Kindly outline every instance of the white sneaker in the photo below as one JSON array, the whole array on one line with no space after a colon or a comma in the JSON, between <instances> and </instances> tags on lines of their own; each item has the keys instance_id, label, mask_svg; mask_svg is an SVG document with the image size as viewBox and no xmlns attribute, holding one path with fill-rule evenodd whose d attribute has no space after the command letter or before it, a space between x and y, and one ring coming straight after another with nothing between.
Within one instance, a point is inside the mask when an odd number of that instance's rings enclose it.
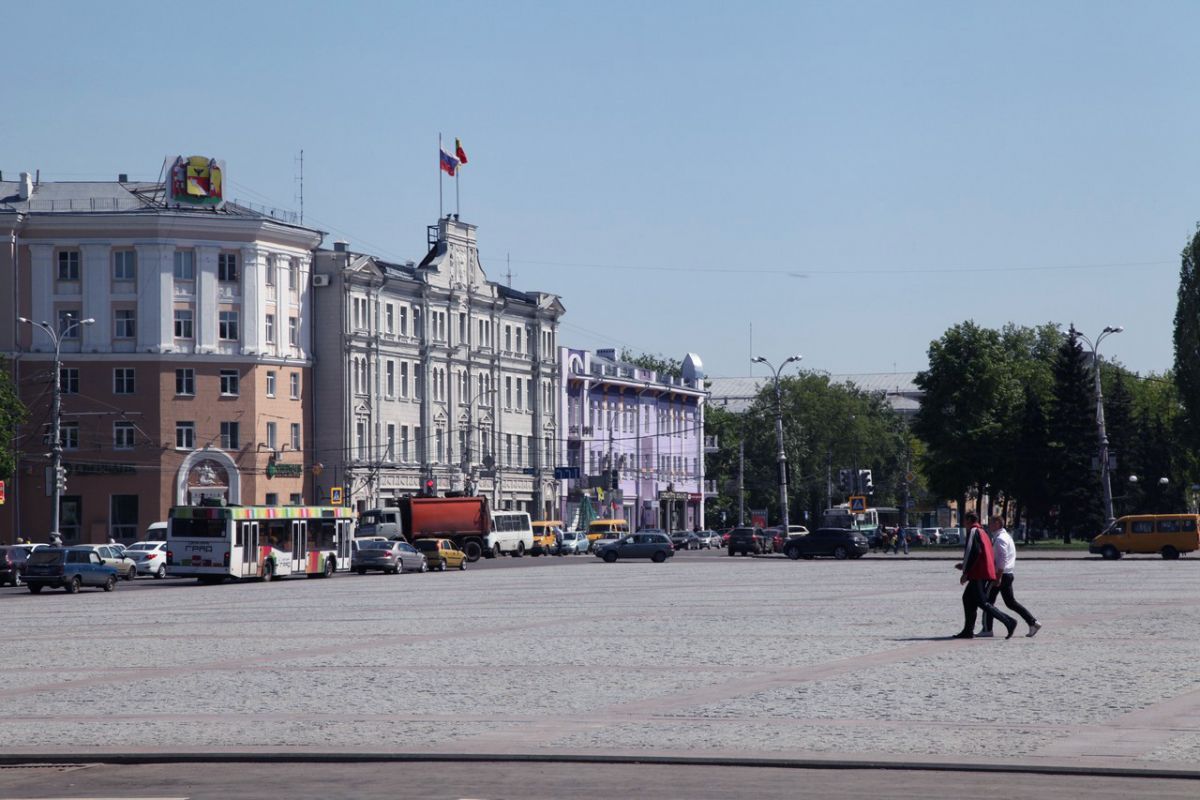
<instances>
[{"instance_id":1,"label":"white sneaker","mask_svg":"<svg viewBox=\"0 0 1200 800\"><path fill-rule=\"evenodd\" d=\"M993 631L981 631L975 634L976 638L993 638Z\"/></svg>"},{"instance_id":2,"label":"white sneaker","mask_svg":"<svg viewBox=\"0 0 1200 800\"><path fill-rule=\"evenodd\" d=\"M1031 638L1037 634L1043 626L1041 624L1035 621L1030 627L1026 637Z\"/></svg>"}]
</instances>

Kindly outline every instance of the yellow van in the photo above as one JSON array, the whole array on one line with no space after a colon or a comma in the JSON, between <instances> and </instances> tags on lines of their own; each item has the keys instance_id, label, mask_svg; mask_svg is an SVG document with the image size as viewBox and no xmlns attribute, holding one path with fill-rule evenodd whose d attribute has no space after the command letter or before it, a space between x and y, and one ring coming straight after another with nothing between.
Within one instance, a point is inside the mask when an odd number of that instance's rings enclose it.
<instances>
[{"instance_id":1,"label":"yellow van","mask_svg":"<svg viewBox=\"0 0 1200 800\"><path fill-rule=\"evenodd\" d=\"M530 552L532 556L558 554L557 538L555 533L556 529L561 530L565 528L563 521L559 520L545 520L532 522L533 536L533 546Z\"/></svg>"},{"instance_id":2,"label":"yellow van","mask_svg":"<svg viewBox=\"0 0 1200 800\"><path fill-rule=\"evenodd\" d=\"M1165 559L1177 559L1179 555L1200 549L1200 514L1169 514L1165 515L1134 515L1121 517L1090 542L1089 553L1102 555L1106 559L1119 559L1122 554L1131 553L1147 554L1158 553Z\"/></svg>"},{"instance_id":3,"label":"yellow van","mask_svg":"<svg viewBox=\"0 0 1200 800\"><path fill-rule=\"evenodd\" d=\"M595 519L589 525L587 533L589 541L595 541L602 538L622 537L630 532L628 523L625 519Z\"/></svg>"}]
</instances>

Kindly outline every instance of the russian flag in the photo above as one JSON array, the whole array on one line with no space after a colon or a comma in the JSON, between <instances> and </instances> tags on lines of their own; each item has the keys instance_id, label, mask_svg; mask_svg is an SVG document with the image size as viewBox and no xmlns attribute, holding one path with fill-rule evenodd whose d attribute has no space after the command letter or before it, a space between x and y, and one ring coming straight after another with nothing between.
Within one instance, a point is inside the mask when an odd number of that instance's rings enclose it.
<instances>
[{"instance_id":1,"label":"russian flag","mask_svg":"<svg viewBox=\"0 0 1200 800\"><path fill-rule=\"evenodd\" d=\"M459 164L459 160L455 156L451 154L443 147L440 150L440 166L442 170L451 176L455 176Z\"/></svg>"}]
</instances>

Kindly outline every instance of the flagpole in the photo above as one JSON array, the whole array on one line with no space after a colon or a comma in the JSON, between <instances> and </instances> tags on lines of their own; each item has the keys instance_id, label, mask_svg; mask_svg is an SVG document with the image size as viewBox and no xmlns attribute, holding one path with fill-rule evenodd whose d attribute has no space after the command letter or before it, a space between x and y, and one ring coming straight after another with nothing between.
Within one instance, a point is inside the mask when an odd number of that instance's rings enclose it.
<instances>
[{"instance_id":1,"label":"flagpole","mask_svg":"<svg viewBox=\"0 0 1200 800\"><path fill-rule=\"evenodd\" d=\"M438 143L438 165L439 187L439 211L438 218L441 219L443 215L443 196L442 173L443 172L441 164L442 142L442 134L439 130Z\"/></svg>"},{"instance_id":2,"label":"flagpole","mask_svg":"<svg viewBox=\"0 0 1200 800\"><path fill-rule=\"evenodd\" d=\"M456 204L456 218L460 213L459 182L459 178L461 171L461 163L460 168L456 169L455 176Z\"/></svg>"}]
</instances>

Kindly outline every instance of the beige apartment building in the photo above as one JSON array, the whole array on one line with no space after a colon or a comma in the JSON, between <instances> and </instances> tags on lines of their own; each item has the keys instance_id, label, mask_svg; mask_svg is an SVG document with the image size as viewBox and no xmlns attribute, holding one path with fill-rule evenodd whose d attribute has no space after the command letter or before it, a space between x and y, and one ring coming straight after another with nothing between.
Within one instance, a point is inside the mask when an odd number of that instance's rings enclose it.
<instances>
[{"instance_id":1,"label":"beige apartment building","mask_svg":"<svg viewBox=\"0 0 1200 800\"><path fill-rule=\"evenodd\" d=\"M168 168L164 182L38 182L23 172L18 181L0 179L0 347L30 414L16 445L20 460L0 510L0 543L22 536L43 542L50 529L54 478L50 466L52 407L57 339L61 382L61 440L66 479L60 506L60 527L66 543L133 539L152 522L164 519L171 505L197 503L207 497L243 504L296 504L309 501L316 459L311 457L307 394L311 389L310 267L323 234L292 221L228 202L221 195L223 164L212 163L212 174L188 166L186 197Z\"/></svg>"}]
</instances>

